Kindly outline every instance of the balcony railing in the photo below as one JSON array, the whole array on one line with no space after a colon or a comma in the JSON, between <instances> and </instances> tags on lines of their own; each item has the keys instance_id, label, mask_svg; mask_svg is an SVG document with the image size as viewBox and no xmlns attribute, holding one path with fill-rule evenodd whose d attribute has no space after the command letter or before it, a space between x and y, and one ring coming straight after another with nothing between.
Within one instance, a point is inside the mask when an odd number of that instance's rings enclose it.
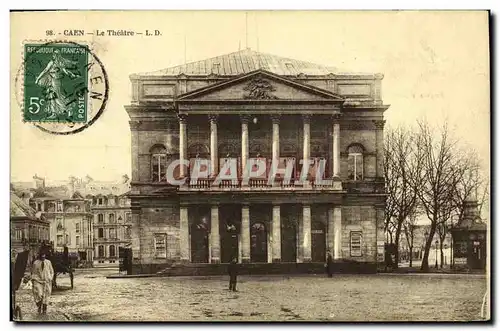
<instances>
[{"instance_id":1,"label":"balcony railing","mask_svg":"<svg viewBox=\"0 0 500 331\"><path fill-rule=\"evenodd\" d=\"M231 180L221 180L217 182L212 178L201 178L199 179L188 179L183 186L180 186L180 190L202 190L200 191L211 190L215 191L224 190L297 190L342 190L342 185L341 181L328 179L318 180L310 179L303 182L297 179L291 179L285 182L283 178L275 178L270 184L267 179L263 179L251 178L246 182L241 179Z\"/></svg>"}]
</instances>

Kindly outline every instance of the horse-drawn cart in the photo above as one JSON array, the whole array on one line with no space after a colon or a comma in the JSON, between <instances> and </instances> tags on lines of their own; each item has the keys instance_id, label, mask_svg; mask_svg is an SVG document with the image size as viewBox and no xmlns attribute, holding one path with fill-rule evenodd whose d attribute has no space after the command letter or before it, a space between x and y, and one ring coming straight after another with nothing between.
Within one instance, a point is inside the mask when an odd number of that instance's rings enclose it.
<instances>
[{"instance_id":1,"label":"horse-drawn cart","mask_svg":"<svg viewBox=\"0 0 500 331\"><path fill-rule=\"evenodd\" d=\"M16 300L16 292L19 288L26 271L27 262L28 262L29 251L27 250L20 253L18 253L16 258L15 263L12 263L11 270L11 284L12 302L11 319L16 320L22 320L22 313L21 308L17 305Z\"/></svg>"}]
</instances>

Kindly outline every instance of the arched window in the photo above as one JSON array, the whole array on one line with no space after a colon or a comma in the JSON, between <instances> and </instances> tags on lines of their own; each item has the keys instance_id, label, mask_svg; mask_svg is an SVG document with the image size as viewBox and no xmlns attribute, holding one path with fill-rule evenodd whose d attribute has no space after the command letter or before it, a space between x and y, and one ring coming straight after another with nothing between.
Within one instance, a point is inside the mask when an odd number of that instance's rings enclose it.
<instances>
[{"instance_id":1,"label":"arched window","mask_svg":"<svg viewBox=\"0 0 500 331\"><path fill-rule=\"evenodd\" d=\"M104 223L104 215L102 214L98 214L98 223L100 224Z\"/></svg>"},{"instance_id":2,"label":"arched window","mask_svg":"<svg viewBox=\"0 0 500 331\"><path fill-rule=\"evenodd\" d=\"M109 222L110 224L114 224L115 222L115 217L114 213L110 213L109 216Z\"/></svg>"},{"instance_id":3,"label":"arched window","mask_svg":"<svg viewBox=\"0 0 500 331\"><path fill-rule=\"evenodd\" d=\"M357 145L351 145L348 149L348 179L353 180L363 180L364 172L363 174L364 163L363 156L364 150L361 145L355 144Z\"/></svg>"},{"instance_id":4,"label":"arched window","mask_svg":"<svg viewBox=\"0 0 500 331\"><path fill-rule=\"evenodd\" d=\"M109 248L109 256L111 257L115 257L116 255L116 250L115 245L110 245Z\"/></svg>"},{"instance_id":5,"label":"arched window","mask_svg":"<svg viewBox=\"0 0 500 331\"><path fill-rule=\"evenodd\" d=\"M102 258L103 257L105 256L104 246L103 245L99 245L98 248L98 257Z\"/></svg>"},{"instance_id":6,"label":"arched window","mask_svg":"<svg viewBox=\"0 0 500 331\"><path fill-rule=\"evenodd\" d=\"M162 145L155 145L150 149L151 159L151 181L156 182L166 181L166 156L167 152L165 147Z\"/></svg>"}]
</instances>

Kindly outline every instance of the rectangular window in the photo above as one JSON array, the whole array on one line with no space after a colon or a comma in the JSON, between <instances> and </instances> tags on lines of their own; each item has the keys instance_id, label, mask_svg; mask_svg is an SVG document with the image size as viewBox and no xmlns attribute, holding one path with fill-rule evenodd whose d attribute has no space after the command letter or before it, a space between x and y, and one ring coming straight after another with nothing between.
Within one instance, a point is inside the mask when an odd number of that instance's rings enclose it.
<instances>
[{"instance_id":1,"label":"rectangular window","mask_svg":"<svg viewBox=\"0 0 500 331\"><path fill-rule=\"evenodd\" d=\"M167 256L166 242L167 236L166 234L155 234L154 240L155 252L155 257L158 258L166 258Z\"/></svg>"},{"instance_id":2,"label":"rectangular window","mask_svg":"<svg viewBox=\"0 0 500 331\"><path fill-rule=\"evenodd\" d=\"M362 255L362 232L360 231L351 231L350 234L350 255L353 257L361 257Z\"/></svg>"},{"instance_id":3,"label":"rectangular window","mask_svg":"<svg viewBox=\"0 0 500 331\"><path fill-rule=\"evenodd\" d=\"M57 235L57 246L63 246L63 236L61 235Z\"/></svg>"},{"instance_id":4,"label":"rectangular window","mask_svg":"<svg viewBox=\"0 0 500 331\"><path fill-rule=\"evenodd\" d=\"M63 210L63 203L61 202L57 202L57 207L56 211L58 212L62 212Z\"/></svg>"},{"instance_id":5,"label":"rectangular window","mask_svg":"<svg viewBox=\"0 0 500 331\"><path fill-rule=\"evenodd\" d=\"M103 228L99 228L98 231L98 238L104 238L104 230Z\"/></svg>"},{"instance_id":6,"label":"rectangular window","mask_svg":"<svg viewBox=\"0 0 500 331\"><path fill-rule=\"evenodd\" d=\"M116 237L116 229L114 228L110 228L109 231L109 236L111 239L115 239Z\"/></svg>"},{"instance_id":7,"label":"rectangular window","mask_svg":"<svg viewBox=\"0 0 500 331\"><path fill-rule=\"evenodd\" d=\"M98 200L98 204L101 205L103 204L103 198L99 198Z\"/></svg>"},{"instance_id":8,"label":"rectangular window","mask_svg":"<svg viewBox=\"0 0 500 331\"><path fill-rule=\"evenodd\" d=\"M125 214L126 216L126 223L131 223L131 213L127 213Z\"/></svg>"},{"instance_id":9,"label":"rectangular window","mask_svg":"<svg viewBox=\"0 0 500 331\"><path fill-rule=\"evenodd\" d=\"M76 233L79 233L80 231L80 223L76 223L75 225L75 229Z\"/></svg>"},{"instance_id":10,"label":"rectangular window","mask_svg":"<svg viewBox=\"0 0 500 331\"><path fill-rule=\"evenodd\" d=\"M66 245L71 245L71 240L70 240L71 238L69 234L66 234L66 242L65 240Z\"/></svg>"},{"instance_id":11,"label":"rectangular window","mask_svg":"<svg viewBox=\"0 0 500 331\"><path fill-rule=\"evenodd\" d=\"M80 244L80 237L78 236L76 236L76 246L79 246Z\"/></svg>"}]
</instances>

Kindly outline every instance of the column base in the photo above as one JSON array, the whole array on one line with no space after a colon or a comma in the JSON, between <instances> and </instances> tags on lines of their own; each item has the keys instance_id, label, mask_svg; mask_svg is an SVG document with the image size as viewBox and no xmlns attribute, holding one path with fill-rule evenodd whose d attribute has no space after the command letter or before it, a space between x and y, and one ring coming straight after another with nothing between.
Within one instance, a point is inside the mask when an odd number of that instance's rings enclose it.
<instances>
[{"instance_id":1,"label":"column base","mask_svg":"<svg viewBox=\"0 0 500 331\"><path fill-rule=\"evenodd\" d=\"M339 175L334 175L333 177L332 175L332 179L334 182L341 181L341 179Z\"/></svg>"},{"instance_id":2,"label":"column base","mask_svg":"<svg viewBox=\"0 0 500 331\"><path fill-rule=\"evenodd\" d=\"M211 264L220 264L220 259L218 258L212 258L210 261Z\"/></svg>"},{"instance_id":3,"label":"column base","mask_svg":"<svg viewBox=\"0 0 500 331\"><path fill-rule=\"evenodd\" d=\"M281 258L273 258L272 261L272 263L280 263L281 262Z\"/></svg>"}]
</instances>

